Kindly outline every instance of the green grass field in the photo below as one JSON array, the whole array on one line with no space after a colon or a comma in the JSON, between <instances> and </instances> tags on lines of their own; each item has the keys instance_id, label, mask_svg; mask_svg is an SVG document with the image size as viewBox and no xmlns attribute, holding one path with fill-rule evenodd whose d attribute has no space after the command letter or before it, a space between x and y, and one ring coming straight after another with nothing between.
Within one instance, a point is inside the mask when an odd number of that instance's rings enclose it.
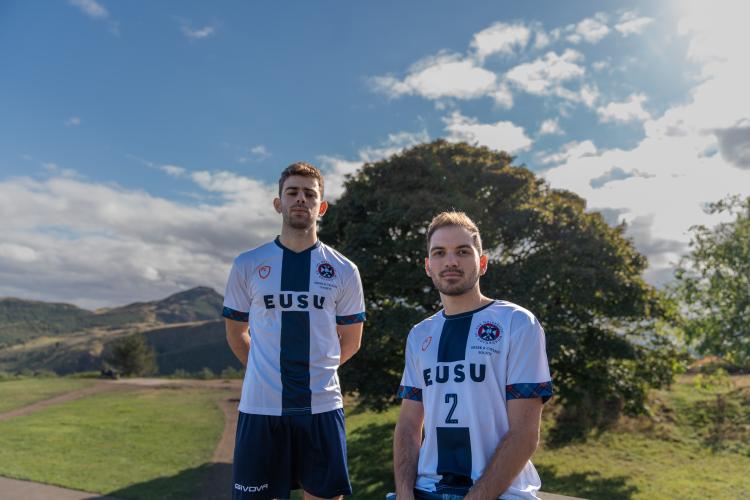
<instances>
[{"instance_id":1,"label":"green grass field","mask_svg":"<svg viewBox=\"0 0 750 500\"><path fill-rule=\"evenodd\" d=\"M223 415L215 403L218 396L216 391L188 389L148 389L129 392L101 394L43 410L31 415L0 422L0 475L58 485L81 490L109 494L122 498L154 499L183 498L199 484L206 464L210 459L224 427Z\"/></svg>"},{"instance_id":2,"label":"green grass field","mask_svg":"<svg viewBox=\"0 0 750 500\"><path fill-rule=\"evenodd\" d=\"M91 386L95 381L89 380L66 378L24 378L26 379L0 381L0 413L5 412L65 393Z\"/></svg>"},{"instance_id":3,"label":"green grass field","mask_svg":"<svg viewBox=\"0 0 750 500\"><path fill-rule=\"evenodd\" d=\"M149 389L95 395L0 423L0 475L31 480L117 496L124 499L156 499L183 498L196 491L209 468L208 463L223 428L223 417L215 403L221 392L193 389ZM654 391L650 399L651 417L623 418L615 429L589 438L588 442L550 448L542 444L533 459L543 481L543 491L594 499L719 499L750 498L750 376L733 377L733 386L697 389L691 377L684 377L669 391ZM398 407L380 414L349 407L347 413L349 464L355 500L381 499L393 489L391 447ZM0 383L0 400L17 407L31 393L41 394L45 382L55 395L70 381L70 389L85 381L66 379L28 379ZM545 436L552 423L548 410L543 429Z\"/></svg>"}]
</instances>

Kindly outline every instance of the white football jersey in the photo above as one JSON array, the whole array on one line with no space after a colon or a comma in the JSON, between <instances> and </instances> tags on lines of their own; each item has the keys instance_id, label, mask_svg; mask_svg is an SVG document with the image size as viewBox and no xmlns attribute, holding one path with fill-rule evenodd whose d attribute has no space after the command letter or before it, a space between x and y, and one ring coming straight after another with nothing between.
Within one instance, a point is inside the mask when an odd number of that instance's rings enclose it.
<instances>
[{"instance_id":1,"label":"white football jersey","mask_svg":"<svg viewBox=\"0 0 750 500\"><path fill-rule=\"evenodd\" d=\"M239 408L244 413L268 415L291 415L321 413L344 407L337 372L340 359L340 346L336 325L363 322L365 318L363 292L357 267L334 249L319 242L303 252L295 252L284 247L278 239L239 255L235 260L226 287L223 316L239 321L249 321L251 345Z\"/></svg>"},{"instance_id":2,"label":"white football jersey","mask_svg":"<svg viewBox=\"0 0 750 500\"><path fill-rule=\"evenodd\" d=\"M425 416L423 441L419 455L417 488L428 492L465 494L484 471L502 438L509 429L507 402L512 399L541 397L545 401L552 396L552 385L545 348L544 331L535 316L521 307L506 301L495 301L479 309L457 315L447 315L441 311L416 325L409 334L406 347L406 363L398 397L422 402ZM500 499L534 498L542 483L530 460Z\"/></svg>"}]
</instances>

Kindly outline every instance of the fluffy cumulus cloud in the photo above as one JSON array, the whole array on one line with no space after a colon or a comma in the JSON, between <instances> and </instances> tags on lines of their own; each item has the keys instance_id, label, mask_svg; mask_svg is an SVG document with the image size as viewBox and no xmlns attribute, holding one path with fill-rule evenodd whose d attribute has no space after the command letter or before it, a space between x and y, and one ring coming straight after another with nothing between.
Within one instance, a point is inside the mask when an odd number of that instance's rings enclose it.
<instances>
[{"instance_id":1,"label":"fluffy cumulus cloud","mask_svg":"<svg viewBox=\"0 0 750 500\"><path fill-rule=\"evenodd\" d=\"M642 121L650 118L650 114L643 108L643 104L646 102L647 98L644 94L632 94L624 102L611 102L604 106L597 108L597 114L602 122L618 121L616 122Z\"/></svg>"},{"instance_id":2,"label":"fluffy cumulus cloud","mask_svg":"<svg viewBox=\"0 0 750 500\"><path fill-rule=\"evenodd\" d=\"M598 13L594 17L585 19L574 25L569 26L566 31L570 33L566 38L569 42L576 44L580 43L584 41L594 44L600 41L609 34L610 30L607 24L607 16L602 13Z\"/></svg>"},{"instance_id":3,"label":"fluffy cumulus cloud","mask_svg":"<svg viewBox=\"0 0 750 500\"><path fill-rule=\"evenodd\" d=\"M560 55L551 51L542 57L531 62L518 65L507 71L506 78L515 86L529 93L543 95L549 94L558 89L563 82L573 79L582 77L585 73L585 68L578 63L582 61L583 55L575 50L567 49Z\"/></svg>"},{"instance_id":4,"label":"fluffy cumulus cloud","mask_svg":"<svg viewBox=\"0 0 750 500\"><path fill-rule=\"evenodd\" d=\"M553 119L548 119L543 121L540 126L538 133L539 136L545 135L556 134L562 134L565 132L560 128L559 122L557 118Z\"/></svg>"},{"instance_id":5,"label":"fluffy cumulus cloud","mask_svg":"<svg viewBox=\"0 0 750 500\"><path fill-rule=\"evenodd\" d=\"M497 79L494 73L481 67L472 59L463 57L457 54L442 53L435 56L428 57L416 63L411 67L407 76L402 81L392 75L376 77L371 80L372 84L376 90L383 92L392 97L398 97L404 95L419 95L428 99L438 99L450 97L460 99L470 99L489 94L497 88Z\"/></svg>"},{"instance_id":6,"label":"fluffy cumulus cloud","mask_svg":"<svg viewBox=\"0 0 750 500\"><path fill-rule=\"evenodd\" d=\"M185 288L200 285L209 285L221 292L233 257L240 252L272 237L278 229L278 215L272 210L273 187L226 172L189 172L181 167L170 165L162 168L172 175L185 177L218 196L218 203L192 205L159 198L145 192L58 176L40 180L28 178L12 178L0 182L0 210L4 215L0 224L3 240L0 246L0 296L17 296L35 299L74 302L85 307L111 306L142 299L155 299Z\"/></svg>"},{"instance_id":7,"label":"fluffy cumulus cloud","mask_svg":"<svg viewBox=\"0 0 750 500\"><path fill-rule=\"evenodd\" d=\"M641 33L655 20L652 18L640 16L634 11L629 11L622 14L618 23L614 27L620 34L626 37L632 35Z\"/></svg>"},{"instance_id":8,"label":"fluffy cumulus cloud","mask_svg":"<svg viewBox=\"0 0 750 500\"><path fill-rule=\"evenodd\" d=\"M471 46L475 51L479 59L483 60L490 55L497 54L511 55L525 47L530 39L532 32L527 26L521 23L510 24L498 22L474 35Z\"/></svg>"},{"instance_id":9,"label":"fluffy cumulus cloud","mask_svg":"<svg viewBox=\"0 0 750 500\"><path fill-rule=\"evenodd\" d=\"M480 123L475 119L464 116L459 112L455 112L444 119L448 140L486 146L493 149L506 151L512 154L529 149L533 142L525 133L524 129L508 121L500 121L493 123Z\"/></svg>"},{"instance_id":10,"label":"fluffy cumulus cloud","mask_svg":"<svg viewBox=\"0 0 750 500\"><path fill-rule=\"evenodd\" d=\"M671 279L674 265L686 250L690 236L689 227L696 224L712 225L720 221L719 217L706 214L703 209L706 204L723 198L730 194L750 195L750 170L747 166L750 138L747 133L750 115L746 91L750 86L750 75L746 68L745 48L750 44L750 35L744 24L750 13L750 7L737 3L710 3L681 3L680 33L689 39L688 56L691 62L700 65L702 77L692 90L688 102L671 108L658 117L650 117L642 108L642 96L631 96L622 107L609 107L608 115L644 120L645 137L632 149L610 149L583 156L574 155L544 173L553 186L573 190L588 200L589 208L602 210L612 218L610 222L625 221L637 247L649 257L650 265L646 277L657 285Z\"/></svg>"}]
</instances>

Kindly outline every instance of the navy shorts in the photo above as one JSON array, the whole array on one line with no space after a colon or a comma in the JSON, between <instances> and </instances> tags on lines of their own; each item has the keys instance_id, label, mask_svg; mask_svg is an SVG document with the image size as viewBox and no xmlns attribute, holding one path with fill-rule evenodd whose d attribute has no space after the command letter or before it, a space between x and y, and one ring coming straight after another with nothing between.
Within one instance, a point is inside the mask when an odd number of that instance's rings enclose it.
<instances>
[{"instance_id":1,"label":"navy shorts","mask_svg":"<svg viewBox=\"0 0 750 500\"><path fill-rule=\"evenodd\" d=\"M253 499L289 498L291 490L300 488L317 497L328 498L351 494L351 487L348 475L346 453L344 414L342 408L324 413L307 415L274 416L239 413L236 436L233 469L232 499L237 500Z\"/></svg>"}]
</instances>

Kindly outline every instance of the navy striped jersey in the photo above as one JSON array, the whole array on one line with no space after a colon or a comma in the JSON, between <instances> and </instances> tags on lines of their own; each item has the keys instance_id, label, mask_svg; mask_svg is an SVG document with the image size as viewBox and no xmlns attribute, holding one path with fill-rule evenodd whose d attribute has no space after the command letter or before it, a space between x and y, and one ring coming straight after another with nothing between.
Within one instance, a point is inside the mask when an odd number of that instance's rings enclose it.
<instances>
[{"instance_id":1,"label":"navy striped jersey","mask_svg":"<svg viewBox=\"0 0 750 500\"><path fill-rule=\"evenodd\" d=\"M398 397L423 402L425 416L423 441L419 455L417 488L427 492L465 494L484 471L509 426L507 410L508 401L517 398L541 397L545 402L552 394L552 385L545 348L544 332L537 319L527 310L506 301L495 301L479 309L457 315L446 315L443 310L416 325L409 334L406 347L406 362ZM501 498L534 498L542 482L530 461Z\"/></svg>"},{"instance_id":2,"label":"navy striped jersey","mask_svg":"<svg viewBox=\"0 0 750 500\"><path fill-rule=\"evenodd\" d=\"M319 242L302 252L295 252L284 247L278 239L241 254L235 259L226 287L223 316L240 321L249 321L251 345L239 408L244 413L270 415L316 414L342 408L343 404L337 371L340 359L340 346L336 325L352 324L365 321L363 292L358 270L354 264L332 248Z\"/></svg>"}]
</instances>

